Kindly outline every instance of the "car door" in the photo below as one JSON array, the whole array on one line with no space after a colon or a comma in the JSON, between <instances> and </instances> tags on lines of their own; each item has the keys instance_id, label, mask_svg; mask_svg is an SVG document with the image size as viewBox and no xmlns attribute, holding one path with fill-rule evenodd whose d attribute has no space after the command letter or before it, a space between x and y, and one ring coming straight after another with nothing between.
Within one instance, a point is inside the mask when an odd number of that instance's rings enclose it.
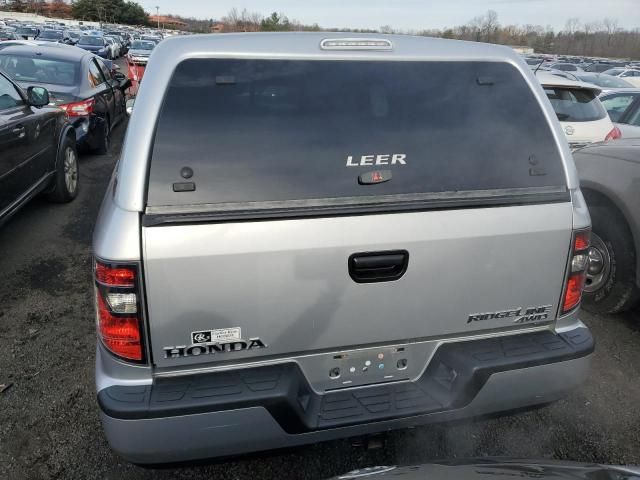
<instances>
[{"instance_id":1,"label":"car door","mask_svg":"<svg viewBox=\"0 0 640 480\"><path fill-rule=\"evenodd\" d=\"M96 57L94 60L98 66L106 83L111 87L114 100L114 109L111 118L113 123L117 122L125 112L125 97L119 81L113 77L109 69L101 58Z\"/></svg>"},{"instance_id":2,"label":"car door","mask_svg":"<svg viewBox=\"0 0 640 480\"><path fill-rule=\"evenodd\" d=\"M43 177L46 172L44 161L50 153L46 132L50 127L46 124L47 120L41 111L27 105L23 97L13 84L0 74L0 214L23 195Z\"/></svg>"},{"instance_id":3,"label":"car door","mask_svg":"<svg viewBox=\"0 0 640 480\"><path fill-rule=\"evenodd\" d=\"M112 86L106 80L96 60L96 57L93 57L88 60L89 77L95 103L94 111L104 119L108 117L110 122L110 127L117 118L115 103L115 98Z\"/></svg>"},{"instance_id":4,"label":"car door","mask_svg":"<svg viewBox=\"0 0 640 480\"><path fill-rule=\"evenodd\" d=\"M640 138L640 98L636 98L632 104L627 109L617 125L622 134L622 138Z\"/></svg>"}]
</instances>

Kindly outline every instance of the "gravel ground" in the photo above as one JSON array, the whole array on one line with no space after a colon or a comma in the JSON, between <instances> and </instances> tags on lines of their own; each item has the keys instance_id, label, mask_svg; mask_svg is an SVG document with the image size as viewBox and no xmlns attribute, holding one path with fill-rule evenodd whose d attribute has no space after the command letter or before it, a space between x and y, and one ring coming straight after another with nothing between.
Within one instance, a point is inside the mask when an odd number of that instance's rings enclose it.
<instances>
[{"instance_id":1,"label":"gravel ground","mask_svg":"<svg viewBox=\"0 0 640 480\"><path fill-rule=\"evenodd\" d=\"M267 479L318 479L373 464L408 464L443 458L479 456L504 456L564 459L615 464L640 464L640 377L640 312L606 317L583 315L598 341L593 370L586 385L566 399L539 410L501 418L446 425L438 425L390 433L369 439L348 439L185 467L148 470L125 463L111 452L102 434L94 393L93 368L95 342L91 282L91 234L99 205L122 142L123 126L115 130L111 155L81 157L81 193L74 203L55 206L37 198L0 230L0 384L13 383L0 397L0 477L14 480L47 478L110 479L184 478Z\"/></svg>"}]
</instances>

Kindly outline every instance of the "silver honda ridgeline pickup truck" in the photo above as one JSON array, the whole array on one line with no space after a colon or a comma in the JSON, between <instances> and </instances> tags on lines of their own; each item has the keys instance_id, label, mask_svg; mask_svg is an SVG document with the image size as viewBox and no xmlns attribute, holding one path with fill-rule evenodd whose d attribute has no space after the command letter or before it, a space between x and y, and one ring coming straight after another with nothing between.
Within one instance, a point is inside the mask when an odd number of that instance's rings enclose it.
<instances>
[{"instance_id":1,"label":"silver honda ridgeline pickup truck","mask_svg":"<svg viewBox=\"0 0 640 480\"><path fill-rule=\"evenodd\" d=\"M200 35L166 40L153 53L131 119L122 154L103 203L94 237L97 332L96 385L104 430L113 449L129 461L143 464L181 461L283 447L510 410L557 400L587 377L594 341L578 314L587 263L590 220L567 143L544 92L524 62L507 47L405 36L362 36L346 39L342 33Z\"/></svg>"}]
</instances>

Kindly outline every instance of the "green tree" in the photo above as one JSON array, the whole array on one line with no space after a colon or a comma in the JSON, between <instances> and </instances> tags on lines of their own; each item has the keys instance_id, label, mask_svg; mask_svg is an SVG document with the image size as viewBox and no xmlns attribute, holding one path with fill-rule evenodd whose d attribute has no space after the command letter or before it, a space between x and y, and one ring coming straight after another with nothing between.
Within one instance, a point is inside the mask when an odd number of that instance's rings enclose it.
<instances>
[{"instance_id":1,"label":"green tree","mask_svg":"<svg viewBox=\"0 0 640 480\"><path fill-rule=\"evenodd\" d=\"M148 17L146 13L142 7L137 3L133 1L128 1L124 6L120 13L121 13L119 21L121 23L136 25L143 25L148 23Z\"/></svg>"},{"instance_id":2,"label":"green tree","mask_svg":"<svg viewBox=\"0 0 640 480\"><path fill-rule=\"evenodd\" d=\"M76 0L73 5L73 17L80 20L120 23L129 24L148 24L148 17L143 8L137 3L133 1L115 0Z\"/></svg>"},{"instance_id":3,"label":"green tree","mask_svg":"<svg viewBox=\"0 0 640 480\"><path fill-rule=\"evenodd\" d=\"M27 6L25 1L23 0L9 0L8 5L8 10L18 12L25 12Z\"/></svg>"},{"instance_id":4,"label":"green tree","mask_svg":"<svg viewBox=\"0 0 640 480\"><path fill-rule=\"evenodd\" d=\"M270 16L262 20L260 27L260 30L269 32L278 31L286 31L291 30L291 25L288 18L282 14L276 13L278 12L273 12Z\"/></svg>"}]
</instances>

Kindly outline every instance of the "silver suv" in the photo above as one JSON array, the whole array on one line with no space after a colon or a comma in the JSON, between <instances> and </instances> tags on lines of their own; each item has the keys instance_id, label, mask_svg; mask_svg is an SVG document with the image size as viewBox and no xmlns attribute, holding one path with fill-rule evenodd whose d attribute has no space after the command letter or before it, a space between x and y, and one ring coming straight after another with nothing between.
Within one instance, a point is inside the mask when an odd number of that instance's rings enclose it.
<instances>
[{"instance_id":1,"label":"silver suv","mask_svg":"<svg viewBox=\"0 0 640 480\"><path fill-rule=\"evenodd\" d=\"M97 396L106 435L113 449L130 461L140 463L173 462L289 446L510 410L557 400L586 379L594 343L589 331L577 318L587 263L590 221L568 146L547 97L525 63L511 49L480 44L401 36L344 38L344 34L291 33L200 36L168 39L155 49L134 109L121 158L103 203L94 238L98 343L96 365Z\"/></svg>"}]
</instances>

